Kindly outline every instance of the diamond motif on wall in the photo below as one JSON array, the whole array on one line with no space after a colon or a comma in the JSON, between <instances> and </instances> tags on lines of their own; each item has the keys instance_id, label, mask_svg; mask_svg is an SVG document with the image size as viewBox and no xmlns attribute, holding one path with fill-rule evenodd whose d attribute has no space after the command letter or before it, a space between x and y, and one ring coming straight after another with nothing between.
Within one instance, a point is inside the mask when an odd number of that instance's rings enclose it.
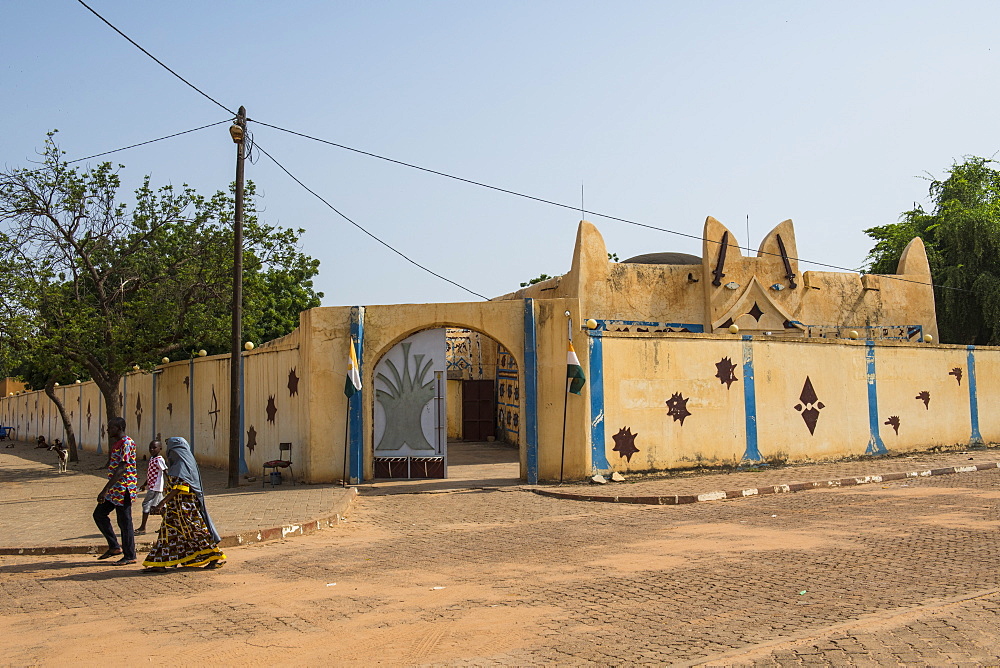
<instances>
[{"instance_id":1,"label":"diamond motif on wall","mask_svg":"<svg viewBox=\"0 0 1000 668\"><path fill-rule=\"evenodd\" d=\"M750 311L748 311L748 315L752 316L755 320L759 322L760 318L763 314L763 312L760 308L756 301Z\"/></svg>"},{"instance_id":2,"label":"diamond motif on wall","mask_svg":"<svg viewBox=\"0 0 1000 668\"><path fill-rule=\"evenodd\" d=\"M208 412L212 423L213 435L213 440L216 436L216 433L218 418L220 412L218 405L218 401L213 384L212 389L212 393L211 408Z\"/></svg>"},{"instance_id":3,"label":"diamond motif on wall","mask_svg":"<svg viewBox=\"0 0 1000 668\"><path fill-rule=\"evenodd\" d=\"M277 409L274 395L269 395L268 401L266 409L267 418L267 422L275 423L275 416L277 412Z\"/></svg>"},{"instance_id":4,"label":"diamond motif on wall","mask_svg":"<svg viewBox=\"0 0 1000 668\"><path fill-rule=\"evenodd\" d=\"M818 398L809 377L807 376L799 398L801 403L795 405L794 409L800 412L805 423L811 434L813 434L817 423L820 412L825 406Z\"/></svg>"},{"instance_id":5,"label":"diamond motif on wall","mask_svg":"<svg viewBox=\"0 0 1000 668\"><path fill-rule=\"evenodd\" d=\"M142 410L141 399L141 395L137 395L136 402L135 414L136 418L137 430L141 429Z\"/></svg>"}]
</instances>

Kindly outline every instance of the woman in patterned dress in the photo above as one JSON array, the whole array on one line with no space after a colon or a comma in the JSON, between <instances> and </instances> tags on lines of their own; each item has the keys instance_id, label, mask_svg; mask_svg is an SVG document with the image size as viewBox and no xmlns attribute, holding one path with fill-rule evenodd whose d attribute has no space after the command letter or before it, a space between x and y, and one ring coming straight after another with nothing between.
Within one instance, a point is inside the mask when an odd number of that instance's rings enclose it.
<instances>
[{"instance_id":1,"label":"woman in patterned dress","mask_svg":"<svg viewBox=\"0 0 1000 668\"><path fill-rule=\"evenodd\" d=\"M165 572L167 566L218 568L225 562L226 556L217 547L221 539L206 510L200 473L189 444L183 437L171 437L166 440L168 494L156 508L163 516L157 539L143 563L143 573Z\"/></svg>"}]
</instances>

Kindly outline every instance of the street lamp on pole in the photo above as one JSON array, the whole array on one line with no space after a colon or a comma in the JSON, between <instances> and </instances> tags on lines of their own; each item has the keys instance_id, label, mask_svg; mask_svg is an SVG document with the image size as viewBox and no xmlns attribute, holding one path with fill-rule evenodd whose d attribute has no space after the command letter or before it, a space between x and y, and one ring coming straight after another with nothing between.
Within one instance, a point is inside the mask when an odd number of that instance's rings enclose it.
<instances>
[{"instance_id":1,"label":"street lamp on pole","mask_svg":"<svg viewBox=\"0 0 1000 668\"><path fill-rule=\"evenodd\" d=\"M237 148L233 255L233 274L232 321L230 374L231 385L230 400L230 429L228 467L228 488L238 487L240 470L240 442L241 428L240 424L241 386L240 378L242 335L242 263L244 196L244 163L245 155L244 146L246 131L246 109L241 105L236 118L230 129L231 136Z\"/></svg>"}]
</instances>

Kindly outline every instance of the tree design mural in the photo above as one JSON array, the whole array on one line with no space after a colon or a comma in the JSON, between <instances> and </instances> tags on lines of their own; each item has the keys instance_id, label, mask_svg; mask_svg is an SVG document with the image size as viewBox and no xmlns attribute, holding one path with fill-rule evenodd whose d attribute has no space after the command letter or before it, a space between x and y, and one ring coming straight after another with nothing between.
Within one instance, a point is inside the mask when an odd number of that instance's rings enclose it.
<instances>
[{"instance_id":1,"label":"tree design mural","mask_svg":"<svg viewBox=\"0 0 1000 668\"><path fill-rule=\"evenodd\" d=\"M926 410L929 410L930 392L925 390L916 395L915 399L922 401L924 405Z\"/></svg>"},{"instance_id":2,"label":"tree design mural","mask_svg":"<svg viewBox=\"0 0 1000 668\"><path fill-rule=\"evenodd\" d=\"M428 359L424 365L424 354L414 355L415 370L412 377L410 371L410 342L402 343L403 355L403 371L402 376L391 359L386 358L385 362L393 377L391 380L380 372L376 377L387 386L388 390L376 389L376 399L383 407L385 414L385 430L376 448L378 450L398 450L406 445L415 450L435 450L425 438L421 424L421 415L424 407L434 396L433 379L424 382L428 372L432 366L434 360Z\"/></svg>"},{"instance_id":3,"label":"tree design mural","mask_svg":"<svg viewBox=\"0 0 1000 668\"><path fill-rule=\"evenodd\" d=\"M894 430L894 431L898 436L898 432L900 424L900 418L897 416L890 416L884 424L891 426Z\"/></svg>"},{"instance_id":4,"label":"tree design mural","mask_svg":"<svg viewBox=\"0 0 1000 668\"><path fill-rule=\"evenodd\" d=\"M963 371L961 367L954 367L948 374L955 376L957 381L960 387L963 374Z\"/></svg>"}]
</instances>

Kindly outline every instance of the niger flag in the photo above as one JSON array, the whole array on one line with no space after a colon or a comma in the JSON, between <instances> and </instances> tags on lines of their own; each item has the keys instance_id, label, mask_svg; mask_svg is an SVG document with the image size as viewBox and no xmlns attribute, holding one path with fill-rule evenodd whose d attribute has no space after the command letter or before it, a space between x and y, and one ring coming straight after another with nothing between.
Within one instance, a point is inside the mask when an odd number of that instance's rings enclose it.
<instances>
[{"instance_id":1,"label":"niger flag","mask_svg":"<svg viewBox=\"0 0 1000 668\"><path fill-rule=\"evenodd\" d=\"M351 340L350 345L349 359L345 387L345 395L349 398L362 389L359 367L353 340Z\"/></svg>"},{"instance_id":2,"label":"niger flag","mask_svg":"<svg viewBox=\"0 0 1000 668\"><path fill-rule=\"evenodd\" d=\"M584 373L576 353L571 342L569 341L567 357L567 377L569 380L569 392L579 395L586 381Z\"/></svg>"}]
</instances>

